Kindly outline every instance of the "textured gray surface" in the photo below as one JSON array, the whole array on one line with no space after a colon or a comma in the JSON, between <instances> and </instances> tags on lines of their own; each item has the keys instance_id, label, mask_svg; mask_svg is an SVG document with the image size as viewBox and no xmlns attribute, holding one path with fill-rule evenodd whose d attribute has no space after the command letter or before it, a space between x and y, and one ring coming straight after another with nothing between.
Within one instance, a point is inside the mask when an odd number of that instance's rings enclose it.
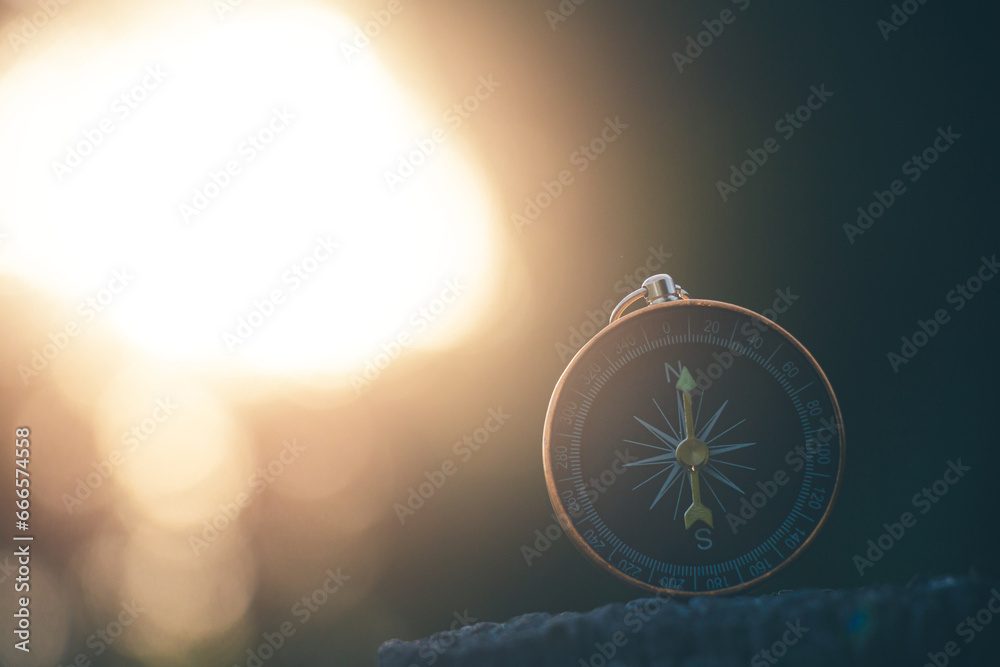
<instances>
[{"instance_id":1,"label":"textured gray surface","mask_svg":"<svg viewBox=\"0 0 1000 667\"><path fill-rule=\"evenodd\" d=\"M502 667L527 665L573 667L629 666L802 665L818 666L833 665L885 666L890 665L1000 665L1000 614L994 623L988 604L1000 612L1000 582L961 578L944 578L903 587L863 588L843 591L807 590L755 597L701 598L688 601L645 599L602 607L587 613L527 614L503 623L482 623L412 642L393 640L385 643L378 651L379 667L450 666Z\"/></svg>"}]
</instances>

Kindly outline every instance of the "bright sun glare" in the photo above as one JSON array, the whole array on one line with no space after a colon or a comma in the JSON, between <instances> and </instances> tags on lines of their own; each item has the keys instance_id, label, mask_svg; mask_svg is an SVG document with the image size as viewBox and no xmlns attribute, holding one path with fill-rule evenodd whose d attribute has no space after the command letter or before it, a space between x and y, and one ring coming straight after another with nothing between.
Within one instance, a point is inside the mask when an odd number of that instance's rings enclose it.
<instances>
[{"instance_id":1,"label":"bright sun glare","mask_svg":"<svg viewBox=\"0 0 1000 667\"><path fill-rule=\"evenodd\" d=\"M355 27L325 6L287 1L243 3L221 20L208 2L188 3L163 15L132 17L112 34L108 25L83 27L78 16L59 16L11 64L0 81L0 179L8 190L0 201L0 226L6 234L0 268L77 303L96 302L73 310L81 326L103 317L134 343L165 357L189 360L230 359L273 370L343 372L357 367L400 333L411 334L416 344L434 344L467 331L483 291L492 285L498 259L492 194L460 148L460 137L449 137L414 174L391 189L384 175L442 122L445 105L410 98L379 61L373 45L349 61L339 47Z\"/></svg>"}]
</instances>

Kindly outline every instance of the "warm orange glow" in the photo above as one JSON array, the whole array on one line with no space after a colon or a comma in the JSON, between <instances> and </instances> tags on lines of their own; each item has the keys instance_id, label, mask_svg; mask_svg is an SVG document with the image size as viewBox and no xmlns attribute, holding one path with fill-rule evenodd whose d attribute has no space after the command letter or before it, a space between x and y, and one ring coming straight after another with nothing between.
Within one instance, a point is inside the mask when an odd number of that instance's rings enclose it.
<instances>
[{"instance_id":1,"label":"warm orange glow","mask_svg":"<svg viewBox=\"0 0 1000 667\"><path fill-rule=\"evenodd\" d=\"M105 320L142 348L173 359L230 362L277 371L356 371L403 333L415 348L450 341L474 330L502 262L491 191L454 139L426 144L435 127L449 130L441 108L405 94L371 49L348 57L336 46L354 27L328 8L302 1L245 3L219 18L209 3L185 3L170 11L138 13L126 20L108 6L103 28L122 23L121 37L91 41L82 22L100 20L99 11L78 22L54 21L22 50L0 80L0 178L10 186L0 206L9 235L0 268L73 300L75 321L85 330ZM432 154L407 177L399 158L422 152ZM450 302L429 316L419 314L444 296Z\"/></svg>"},{"instance_id":2,"label":"warm orange glow","mask_svg":"<svg viewBox=\"0 0 1000 667\"><path fill-rule=\"evenodd\" d=\"M69 535L66 568L80 587L61 589L43 561L37 568L39 604L65 611L38 621L37 654L45 664L95 654L93 645L77 645L73 619L95 618L115 632L113 651L147 664L189 664L206 644L237 657L259 634L250 605L262 586L289 605L322 584L346 543L364 554L367 570L325 607L332 616L359 606L385 558L371 532L391 504L394 469L385 452L391 436L374 429L371 414L350 409L301 422L283 420L280 432L265 434L252 419L292 384L295 406L352 402L408 350L446 349L481 330L497 293L507 254L496 197L445 114L455 100L421 99L387 70L372 47L347 55L340 47L356 27L328 6L307 0L265 0L226 4L231 10L217 16L217 3L196 1L132 5L99 0L82 6L67 4L0 66L0 179L8 185L0 202L0 268L24 314L8 364L29 391L15 406L18 423L30 424L42 444L31 466L44 482L33 487L33 503ZM472 84L483 102L494 89L479 80ZM2 28L8 37L20 30L19 16ZM302 567L275 567L279 559L303 563Z\"/></svg>"}]
</instances>

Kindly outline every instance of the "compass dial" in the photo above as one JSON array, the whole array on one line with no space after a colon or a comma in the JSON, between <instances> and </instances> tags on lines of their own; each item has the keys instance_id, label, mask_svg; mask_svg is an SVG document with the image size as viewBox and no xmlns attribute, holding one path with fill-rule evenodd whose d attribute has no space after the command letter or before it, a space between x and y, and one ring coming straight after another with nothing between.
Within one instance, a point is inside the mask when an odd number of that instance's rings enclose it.
<instances>
[{"instance_id":1,"label":"compass dial","mask_svg":"<svg viewBox=\"0 0 1000 667\"><path fill-rule=\"evenodd\" d=\"M837 494L844 460L842 420L836 399L824 374L806 349L779 326L754 312L728 304L703 300L681 300L644 308L605 328L576 355L557 384L549 406L543 438L543 457L549 494L561 522L579 549L601 567L642 589L686 595L732 592L764 579L798 555L820 529Z\"/></svg>"}]
</instances>

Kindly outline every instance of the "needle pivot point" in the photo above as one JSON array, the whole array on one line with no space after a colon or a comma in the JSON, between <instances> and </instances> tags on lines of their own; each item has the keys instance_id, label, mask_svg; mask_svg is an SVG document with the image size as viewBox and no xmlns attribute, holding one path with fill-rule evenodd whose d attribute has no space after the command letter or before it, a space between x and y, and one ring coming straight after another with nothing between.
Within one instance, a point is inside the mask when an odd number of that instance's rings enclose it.
<instances>
[{"instance_id":1,"label":"needle pivot point","mask_svg":"<svg viewBox=\"0 0 1000 667\"><path fill-rule=\"evenodd\" d=\"M676 458L679 463L690 470L698 470L706 464L709 458L709 451L707 446L700 440L689 438L681 442L676 451Z\"/></svg>"}]
</instances>

